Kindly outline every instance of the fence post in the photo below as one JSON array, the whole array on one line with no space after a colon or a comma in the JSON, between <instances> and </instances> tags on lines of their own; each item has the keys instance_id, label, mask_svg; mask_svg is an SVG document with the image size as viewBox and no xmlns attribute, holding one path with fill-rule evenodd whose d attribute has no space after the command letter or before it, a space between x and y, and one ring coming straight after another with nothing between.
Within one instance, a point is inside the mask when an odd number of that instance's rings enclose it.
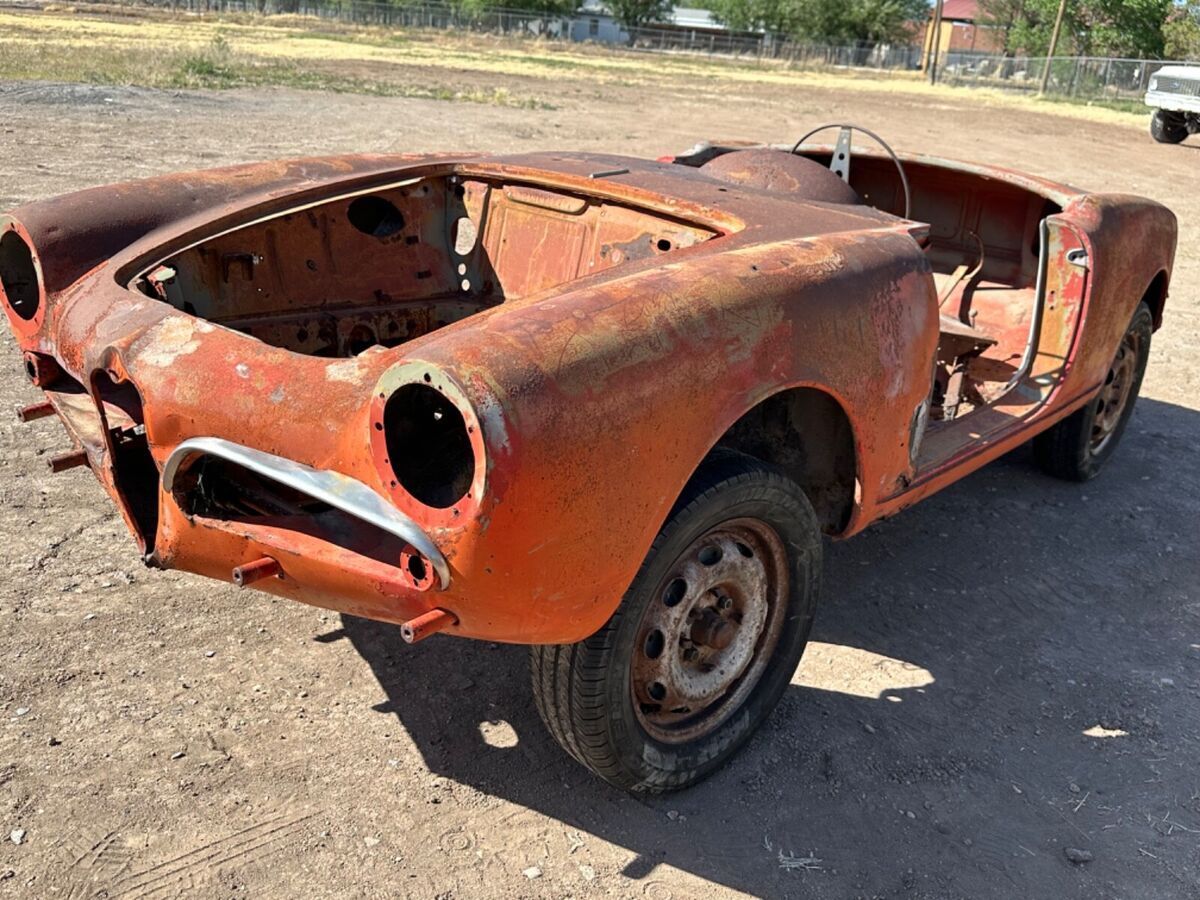
<instances>
[{"instance_id":1,"label":"fence post","mask_svg":"<svg viewBox=\"0 0 1200 900\"><path fill-rule=\"evenodd\" d=\"M1001 86L1021 69L1027 76L1008 85L1011 89L1028 90L1040 82L1039 96L1048 92L1072 98L1086 97L1123 98L1133 92L1144 93L1150 76L1164 61L1122 59L1109 57L1075 57L1069 85L1061 78L1051 87L1055 59L1068 63L1072 57L1009 57L1002 54L940 53L936 33L928 44L898 47L860 43L845 45L799 43L772 35L715 32L699 33L693 28L668 31L650 28L633 30L631 38L645 49L666 52L682 50L713 56L723 54L743 59L751 53L761 67L777 61L783 69L840 66L878 70L919 68L924 64L943 78L948 67L954 70L949 81L965 84L989 83ZM396 28L456 29L528 36L536 23L538 36L571 41L570 19L558 20L505 7L489 8L485 13L472 14L445 2L381 3L377 0L150 0L161 8L204 14L218 12L256 12L261 15L287 13ZM990 76L984 76L980 66L987 60Z\"/></svg>"},{"instance_id":2,"label":"fence post","mask_svg":"<svg viewBox=\"0 0 1200 900\"><path fill-rule=\"evenodd\" d=\"M1046 91L1049 76L1050 64L1055 54L1057 47L1066 8L1067 0L1060 0L1047 54L1047 65L1040 87L1039 96L1044 95Z\"/></svg>"}]
</instances>

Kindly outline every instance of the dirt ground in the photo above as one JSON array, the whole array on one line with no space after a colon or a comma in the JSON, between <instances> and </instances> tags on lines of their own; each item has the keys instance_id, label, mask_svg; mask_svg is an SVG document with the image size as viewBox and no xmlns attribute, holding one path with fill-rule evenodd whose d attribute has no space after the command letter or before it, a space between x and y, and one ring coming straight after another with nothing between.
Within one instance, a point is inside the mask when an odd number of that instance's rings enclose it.
<instances>
[{"instance_id":1,"label":"dirt ground","mask_svg":"<svg viewBox=\"0 0 1200 900\"><path fill-rule=\"evenodd\" d=\"M590 90L576 82L494 76L502 87L551 99L554 109L268 90L178 93L43 83L0 84L0 207L118 179L254 159L348 151L563 148L661 155L713 136L785 141L826 120L862 122L903 148L1013 166L1099 190L1138 192L1170 204L1182 218L1178 267L1141 400L1119 453L1101 479L1082 487L1049 480L1019 451L910 511L828 551L826 594L809 651L780 707L746 750L706 784L679 795L647 800L616 793L569 760L546 734L531 704L524 648L435 639L409 649L395 630L180 574L147 572L98 486L84 472L47 476L43 458L65 443L55 423L0 424L0 895L39 897L733 897L1200 897L1200 349L1200 217L1192 196L1200 169L1200 138L1178 147L1155 146L1143 130L1009 108L980 108L967 92L933 100L853 88L616 83ZM0 402L6 409L35 399L4 328ZM1093 861L1072 864L1067 848L1088 851Z\"/></svg>"}]
</instances>

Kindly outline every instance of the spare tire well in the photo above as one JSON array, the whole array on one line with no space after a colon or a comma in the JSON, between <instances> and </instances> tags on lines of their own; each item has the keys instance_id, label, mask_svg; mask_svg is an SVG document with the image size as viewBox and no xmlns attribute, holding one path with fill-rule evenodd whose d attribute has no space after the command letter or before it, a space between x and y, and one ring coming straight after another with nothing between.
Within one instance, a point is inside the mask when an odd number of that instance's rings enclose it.
<instances>
[{"instance_id":1,"label":"spare tire well","mask_svg":"<svg viewBox=\"0 0 1200 900\"><path fill-rule=\"evenodd\" d=\"M773 395L748 411L732 425L718 441L717 446L738 451L775 465L803 489L814 509L825 534L841 533L849 522L854 503L857 470L853 432L849 419L837 400L823 391L813 388L793 388Z\"/></svg>"}]
</instances>

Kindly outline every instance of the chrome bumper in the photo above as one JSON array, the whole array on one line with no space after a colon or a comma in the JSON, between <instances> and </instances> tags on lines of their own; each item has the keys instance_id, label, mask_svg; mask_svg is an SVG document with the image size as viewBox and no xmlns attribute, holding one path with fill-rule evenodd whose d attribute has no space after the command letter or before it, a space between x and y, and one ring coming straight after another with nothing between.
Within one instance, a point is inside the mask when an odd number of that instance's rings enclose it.
<instances>
[{"instance_id":1,"label":"chrome bumper","mask_svg":"<svg viewBox=\"0 0 1200 900\"><path fill-rule=\"evenodd\" d=\"M445 557L434 543L416 523L382 498L363 482L337 472L316 469L288 459L215 437L200 437L185 440L172 451L162 470L163 490L171 494L180 471L198 457L211 456L233 462L264 478L274 481L329 505L403 540L429 561L437 575L440 589L446 590L450 583L450 570Z\"/></svg>"}]
</instances>

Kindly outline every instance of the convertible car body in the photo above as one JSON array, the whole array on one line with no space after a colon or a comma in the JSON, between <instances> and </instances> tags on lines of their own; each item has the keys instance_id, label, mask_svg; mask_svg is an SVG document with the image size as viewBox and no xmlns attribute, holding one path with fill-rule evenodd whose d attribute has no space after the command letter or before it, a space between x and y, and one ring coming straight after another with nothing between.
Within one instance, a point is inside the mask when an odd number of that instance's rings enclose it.
<instances>
[{"instance_id":1,"label":"convertible car body","mask_svg":"<svg viewBox=\"0 0 1200 900\"><path fill-rule=\"evenodd\" d=\"M361 156L265 163L98 188L25 206L0 219L0 279L5 309L30 379L44 396L21 416L58 415L71 441L51 468L89 467L118 506L148 565L186 570L348 613L403 624L409 640L434 632L539 645L565 645L594 636L611 619L702 462L723 451L763 461L800 488L824 534L844 538L930 494L1087 407L1087 448L1118 436L1142 370L1113 373L1132 319L1143 303L1155 328L1161 322L1175 248L1175 217L1163 207L1138 197L1091 193L1008 171L923 157L852 150L845 130L834 147L756 148L709 145L657 161L572 152L506 156ZM704 647L717 648L722 622L707 612Z\"/></svg>"}]
</instances>

